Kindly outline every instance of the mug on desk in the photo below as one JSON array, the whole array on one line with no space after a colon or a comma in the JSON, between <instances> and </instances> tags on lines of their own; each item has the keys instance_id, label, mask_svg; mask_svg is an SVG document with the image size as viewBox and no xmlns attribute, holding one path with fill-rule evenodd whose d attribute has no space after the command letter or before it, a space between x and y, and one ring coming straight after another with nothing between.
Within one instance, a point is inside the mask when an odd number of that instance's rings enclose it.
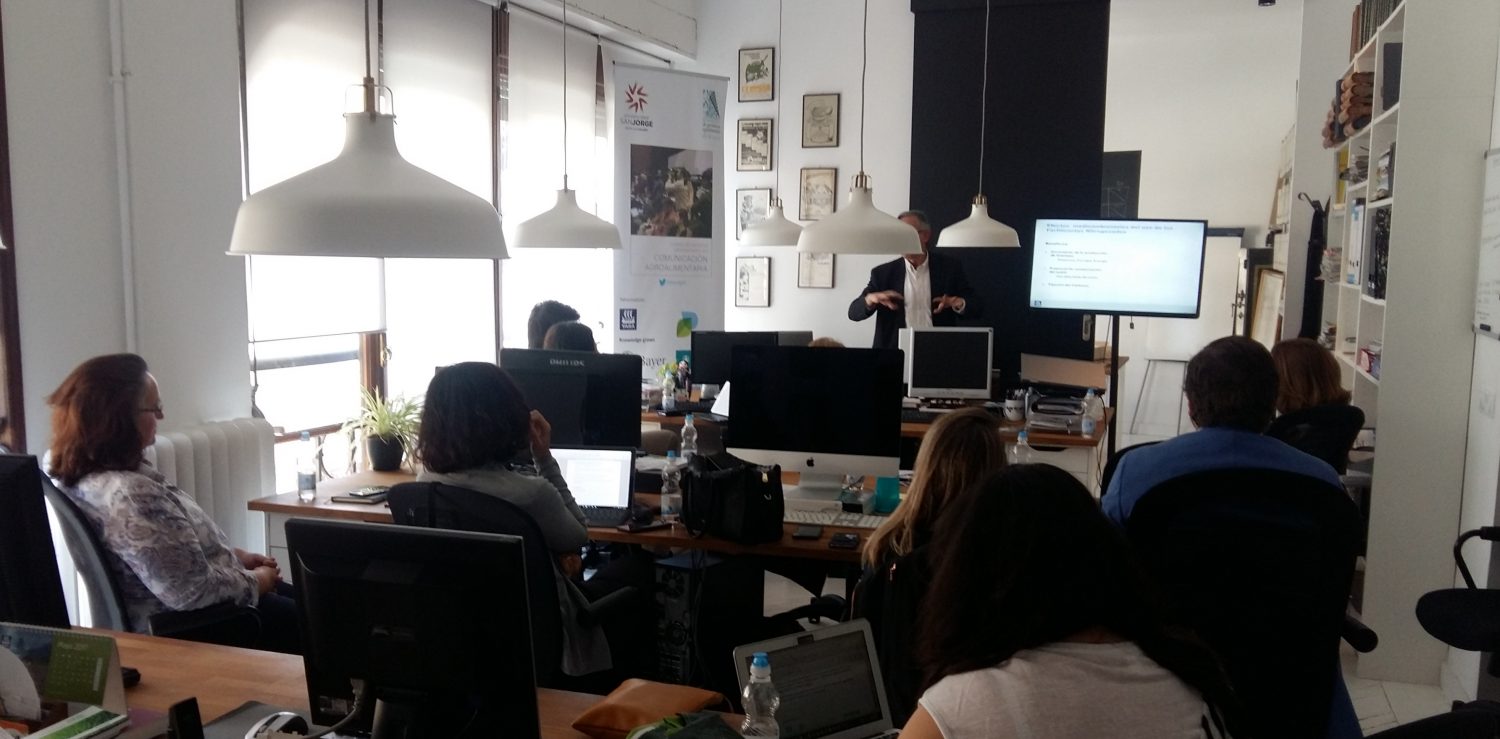
<instances>
[{"instance_id":1,"label":"mug on desk","mask_svg":"<svg viewBox=\"0 0 1500 739\"><path fill-rule=\"evenodd\" d=\"M1003 410L1004 417L1010 421L1020 421L1024 420L1024 410L1025 400L1022 398L1009 398L1004 401Z\"/></svg>"}]
</instances>

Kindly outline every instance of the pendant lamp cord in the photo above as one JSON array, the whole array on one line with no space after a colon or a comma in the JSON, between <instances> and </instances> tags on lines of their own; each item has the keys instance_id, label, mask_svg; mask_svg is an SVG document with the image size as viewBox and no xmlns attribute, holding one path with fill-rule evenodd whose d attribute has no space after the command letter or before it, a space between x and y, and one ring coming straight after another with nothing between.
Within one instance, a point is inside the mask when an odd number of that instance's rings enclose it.
<instances>
[{"instance_id":1,"label":"pendant lamp cord","mask_svg":"<svg viewBox=\"0 0 1500 739\"><path fill-rule=\"evenodd\" d=\"M988 51L989 47L991 22L990 15L993 0L986 0L984 37L983 44L983 62L981 96L981 119L979 165L979 179L976 193L983 194L983 182L985 151L985 143L987 104L987 87L989 60Z\"/></svg>"},{"instance_id":2,"label":"pendant lamp cord","mask_svg":"<svg viewBox=\"0 0 1500 739\"><path fill-rule=\"evenodd\" d=\"M784 0L778 0L778 29L777 44L778 50L782 52L782 64L785 64L783 37L783 26ZM776 196L773 202L777 207L781 206L781 189L780 168L775 175L776 183ZM778 125L785 124L782 115L782 96L776 96L777 104L777 117ZM786 130L784 126L782 136L777 138L776 145L776 160L781 161L780 148Z\"/></svg>"},{"instance_id":3,"label":"pendant lamp cord","mask_svg":"<svg viewBox=\"0 0 1500 739\"><path fill-rule=\"evenodd\" d=\"M860 127L860 145L859 149L860 165L860 173L864 174L864 137L865 117L866 73L868 61L868 18L869 0L865 0L863 11L862 61L861 68Z\"/></svg>"},{"instance_id":4,"label":"pendant lamp cord","mask_svg":"<svg viewBox=\"0 0 1500 739\"><path fill-rule=\"evenodd\" d=\"M562 63L563 128L563 178L564 190L568 189L568 143L567 130L568 126L567 109L567 69L568 65L567 50L567 37L568 29L567 20L568 0L562 0Z\"/></svg>"}]
</instances>

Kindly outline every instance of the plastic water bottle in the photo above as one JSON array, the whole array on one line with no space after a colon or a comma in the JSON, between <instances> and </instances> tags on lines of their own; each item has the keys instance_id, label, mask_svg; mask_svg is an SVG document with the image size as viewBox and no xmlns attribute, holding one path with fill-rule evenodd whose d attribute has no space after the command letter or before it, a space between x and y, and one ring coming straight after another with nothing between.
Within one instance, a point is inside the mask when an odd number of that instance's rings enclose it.
<instances>
[{"instance_id":1,"label":"plastic water bottle","mask_svg":"<svg viewBox=\"0 0 1500 739\"><path fill-rule=\"evenodd\" d=\"M681 466L675 451L667 451L667 463L663 468L661 474L662 479L661 494L661 516L663 520L674 521L680 516L682 502L681 479Z\"/></svg>"},{"instance_id":2,"label":"plastic water bottle","mask_svg":"<svg viewBox=\"0 0 1500 739\"><path fill-rule=\"evenodd\" d=\"M1104 418L1104 409L1102 401L1096 394L1093 388L1089 388L1083 401L1083 418L1081 423L1083 436L1090 438L1094 437L1098 431L1099 424Z\"/></svg>"},{"instance_id":3,"label":"plastic water bottle","mask_svg":"<svg viewBox=\"0 0 1500 739\"><path fill-rule=\"evenodd\" d=\"M1023 428L1018 432L1017 441L1011 446L1010 464L1031 464L1034 460L1033 448L1029 444L1029 436L1027 430Z\"/></svg>"},{"instance_id":4,"label":"plastic water bottle","mask_svg":"<svg viewBox=\"0 0 1500 739\"><path fill-rule=\"evenodd\" d=\"M697 453L698 447L697 442L698 432L694 425L694 417L692 413L685 414L684 425L681 434L680 448L682 462L685 463Z\"/></svg>"},{"instance_id":5,"label":"plastic water bottle","mask_svg":"<svg viewBox=\"0 0 1500 739\"><path fill-rule=\"evenodd\" d=\"M669 372L664 375L661 386L662 393L661 406L661 411L670 411L675 410L676 404L676 379L674 374Z\"/></svg>"},{"instance_id":6,"label":"plastic water bottle","mask_svg":"<svg viewBox=\"0 0 1500 739\"><path fill-rule=\"evenodd\" d=\"M316 497L317 461L315 448L308 431L303 431L300 436L296 458L296 465L298 489L298 498L301 503L315 503Z\"/></svg>"},{"instance_id":7,"label":"plastic water bottle","mask_svg":"<svg viewBox=\"0 0 1500 739\"><path fill-rule=\"evenodd\" d=\"M740 729L741 735L745 737L779 737L780 731L775 715L780 703L779 695L771 680L771 670L767 654L763 652L753 653L750 669L751 678L742 695L746 717Z\"/></svg>"}]
</instances>

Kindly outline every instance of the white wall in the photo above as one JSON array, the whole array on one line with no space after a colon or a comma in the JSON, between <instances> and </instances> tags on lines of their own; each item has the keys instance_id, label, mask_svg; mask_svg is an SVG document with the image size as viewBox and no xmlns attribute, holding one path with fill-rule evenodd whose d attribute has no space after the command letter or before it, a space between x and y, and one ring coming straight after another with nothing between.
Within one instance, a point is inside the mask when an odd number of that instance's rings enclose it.
<instances>
[{"instance_id":1,"label":"white wall","mask_svg":"<svg viewBox=\"0 0 1500 739\"><path fill-rule=\"evenodd\" d=\"M698 60L678 68L731 77L726 130L726 173L723 200L729 208L738 188L770 187L781 197L789 219L797 216L800 167L838 167L841 208L850 180L859 169L860 37L862 3L857 0L827 0L785 3L783 39L777 50L776 93L783 112L777 116L777 102L737 103L735 72L738 48L777 45L776 3L770 0L744 1L711 0L700 4ZM865 129L865 171L872 176L875 205L892 215L909 207L913 17L906 2L874 2L869 9L870 48ZM770 308L735 308L727 280L734 270L726 269L726 330L799 329L838 339L851 346L870 346L875 321L850 322L846 308L867 282L870 269L889 258L858 256L838 256L833 290L797 288L797 255L794 247L740 249L731 235L725 242L730 256L770 256L772 271ZM841 92L840 146L835 149L801 149L799 132L803 93ZM734 172L735 120L767 117L776 119L774 134L780 143L771 172Z\"/></svg>"}]
</instances>

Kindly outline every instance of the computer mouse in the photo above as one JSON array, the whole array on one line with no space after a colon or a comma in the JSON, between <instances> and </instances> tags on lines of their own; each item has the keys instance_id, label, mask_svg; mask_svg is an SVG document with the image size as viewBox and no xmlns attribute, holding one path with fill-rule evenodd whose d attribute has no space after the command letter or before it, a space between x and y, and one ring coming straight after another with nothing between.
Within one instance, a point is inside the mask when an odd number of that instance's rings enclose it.
<instances>
[{"instance_id":1,"label":"computer mouse","mask_svg":"<svg viewBox=\"0 0 1500 739\"><path fill-rule=\"evenodd\" d=\"M290 712L277 712L266 716L251 727L245 734L245 739L267 739L279 735L303 736L307 735L309 728L307 721L300 715Z\"/></svg>"}]
</instances>

